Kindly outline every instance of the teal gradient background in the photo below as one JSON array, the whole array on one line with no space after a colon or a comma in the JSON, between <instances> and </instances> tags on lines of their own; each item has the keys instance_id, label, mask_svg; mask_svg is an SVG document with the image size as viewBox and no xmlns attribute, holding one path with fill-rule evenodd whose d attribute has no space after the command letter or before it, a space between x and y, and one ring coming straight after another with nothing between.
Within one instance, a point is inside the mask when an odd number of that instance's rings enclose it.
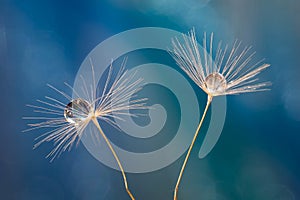
<instances>
[{"instance_id":1,"label":"teal gradient background","mask_svg":"<svg viewBox=\"0 0 300 200\"><path fill-rule=\"evenodd\" d=\"M49 83L64 91L65 87L63 81L72 84L80 65L90 51L102 41L120 32L133 28L153 26L173 29L184 33L195 27L199 41L204 31L215 33L215 39L230 43L236 38L242 40L244 45L252 45L258 59L263 58L272 66L259 77L264 80L270 80L273 84L269 92L231 96L227 97L227 117L221 138L211 153L204 159L198 159L198 152L209 122L206 120L189 162L180 188L179 199L228 200L296 200L300 198L300 83L299 79L300 69L299 53L300 39L300 2L295 0L230 0L226 1L216 0L152 0L146 1L128 0L46 1L32 0L27 1L15 0L0 0L0 87L1 91L0 118L1 125L0 136L0 199L6 200L90 200L97 199L118 200L129 199L124 189L120 173L105 166L92 157L81 144L70 152L66 152L52 163L43 157L53 147L50 142L33 151L34 139L43 132L20 133L26 128L26 122L21 117L31 115L32 111L24 106L48 95L59 96L45 85ZM172 199L173 189L184 157L180 157L175 163L161 170L145 174L128 174L130 187L138 200L155 199L159 200ZM133 142L128 141L129 148L138 152L161 146L175 134L178 120L177 116L172 116L165 132L161 133L161 140L152 140L152 144L132 146ZM144 52L136 52L131 56L139 58L143 61L156 61L167 64L182 73L167 53L148 50ZM153 94L157 101L159 97L169 98L170 108L168 114L179 114L177 101L168 89L160 88L158 93ZM194 88L202 111L205 104L205 94L183 74ZM114 129L104 126L114 141L119 142ZM155 88L148 88L151 94Z\"/></svg>"}]
</instances>

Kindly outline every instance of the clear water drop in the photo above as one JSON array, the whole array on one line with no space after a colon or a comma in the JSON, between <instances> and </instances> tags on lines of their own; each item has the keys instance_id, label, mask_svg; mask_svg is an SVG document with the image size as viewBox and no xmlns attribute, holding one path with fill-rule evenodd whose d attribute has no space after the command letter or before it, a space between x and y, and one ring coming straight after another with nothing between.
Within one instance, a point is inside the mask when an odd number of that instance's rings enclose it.
<instances>
[{"instance_id":1,"label":"clear water drop","mask_svg":"<svg viewBox=\"0 0 300 200\"><path fill-rule=\"evenodd\" d=\"M221 74L217 72L215 72L208 75L205 80L206 87L209 93L214 96L215 95L221 94L225 92L226 92L227 84L225 77Z\"/></svg>"},{"instance_id":2,"label":"clear water drop","mask_svg":"<svg viewBox=\"0 0 300 200\"><path fill-rule=\"evenodd\" d=\"M68 103L64 110L64 116L67 122L77 125L83 121L88 117L90 113L92 108L90 104L86 101L80 98L76 99L75 99Z\"/></svg>"}]
</instances>

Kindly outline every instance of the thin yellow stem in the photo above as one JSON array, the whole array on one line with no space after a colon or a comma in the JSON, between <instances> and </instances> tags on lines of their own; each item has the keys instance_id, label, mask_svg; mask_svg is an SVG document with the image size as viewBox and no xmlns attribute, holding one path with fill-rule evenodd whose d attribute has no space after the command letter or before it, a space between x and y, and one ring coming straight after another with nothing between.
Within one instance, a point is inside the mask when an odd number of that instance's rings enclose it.
<instances>
[{"instance_id":1,"label":"thin yellow stem","mask_svg":"<svg viewBox=\"0 0 300 200\"><path fill-rule=\"evenodd\" d=\"M213 98L212 96L208 95L207 102L204 112L198 126L193 138L192 142L191 143L186 156L183 164L179 175L178 178L174 191L174 200L177 200L177 195L180 182L184 171L188 160L193 147L199 132L205 117L208 109L210 105Z\"/></svg>"},{"instance_id":2,"label":"thin yellow stem","mask_svg":"<svg viewBox=\"0 0 300 200\"><path fill-rule=\"evenodd\" d=\"M113 155L121 171L123 177L125 188L127 192L131 199L131 200L135 200L135 199L129 189L128 186L127 180L124 170L118 157L110 142L104 133L100 126L96 117L92 117L92 120L94 124L95 124L99 131L102 136L107 144Z\"/></svg>"}]
</instances>

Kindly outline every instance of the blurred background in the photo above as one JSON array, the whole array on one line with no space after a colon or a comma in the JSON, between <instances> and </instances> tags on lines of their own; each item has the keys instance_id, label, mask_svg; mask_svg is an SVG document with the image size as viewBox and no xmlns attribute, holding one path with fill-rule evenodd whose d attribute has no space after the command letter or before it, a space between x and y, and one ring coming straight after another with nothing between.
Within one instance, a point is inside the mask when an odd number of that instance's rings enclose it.
<instances>
[{"instance_id":1,"label":"blurred background","mask_svg":"<svg viewBox=\"0 0 300 200\"><path fill-rule=\"evenodd\" d=\"M124 189L120 173L105 166L91 156L82 145L63 155L51 163L43 157L53 148L51 143L45 144L36 150L32 150L34 139L42 133L41 131L22 133L28 123L21 118L33 113L24 106L49 94L48 82L64 90L63 81L72 84L82 62L90 51L102 41L116 34L129 29L151 26L169 28L185 33L195 26L199 41L204 31L214 32L216 39L231 42L236 38L243 41L244 45L252 45L259 59L264 57L272 67L262 74L261 78L272 82L272 90L268 92L227 97L227 116L222 135L213 151L205 158L200 160L197 155L201 144L201 137L197 142L180 186L179 199L226 200L293 200L300 199L300 71L299 49L300 43L300 2L295 0L188 0L184 1L174 0L88 0L84 1L32 0L27 1L15 0L0 0L0 87L2 92L0 96L1 125L0 136L0 200L83 200L103 199L112 200L129 199ZM171 165L158 171L144 174L128 174L130 188L138 200L157 199L172 199L173 190L183 159L183 156ZM191 82L195 90L203 104L204 94ZM157 145L154 140L153 146Z\"/></svg>"}]
</instances>

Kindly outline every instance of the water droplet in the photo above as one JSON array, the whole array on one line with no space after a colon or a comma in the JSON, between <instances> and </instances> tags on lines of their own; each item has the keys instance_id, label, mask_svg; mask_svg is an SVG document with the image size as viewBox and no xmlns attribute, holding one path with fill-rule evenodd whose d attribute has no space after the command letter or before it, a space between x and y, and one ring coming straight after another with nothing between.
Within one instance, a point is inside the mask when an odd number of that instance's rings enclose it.
<instances>
[{"instance_id":1,"label":"water droplet","mask_svg":"<svg viewBox=\"0 0 300 200\"><path fill-rule=\"evenodd\" d=\"M64 111L64 116L67 122L77 125L86 119L91 112L92 108L90 104L86 101L80 98L73 100L67 104L67 105Z\"/></svg>"},{"instance_id":2,"label":"water droplet","mask_svg":"<svg viewBox=\"0 0 300 200\"><path fill-rule=\"evenodd\" d=\"M227 83L225 77L221 74L217 72L215 72L208 75L205 80L206 87L209 93L214 96L215 95L221 94L225 92L227 87Z\"/></svg>"}]
</instances>

